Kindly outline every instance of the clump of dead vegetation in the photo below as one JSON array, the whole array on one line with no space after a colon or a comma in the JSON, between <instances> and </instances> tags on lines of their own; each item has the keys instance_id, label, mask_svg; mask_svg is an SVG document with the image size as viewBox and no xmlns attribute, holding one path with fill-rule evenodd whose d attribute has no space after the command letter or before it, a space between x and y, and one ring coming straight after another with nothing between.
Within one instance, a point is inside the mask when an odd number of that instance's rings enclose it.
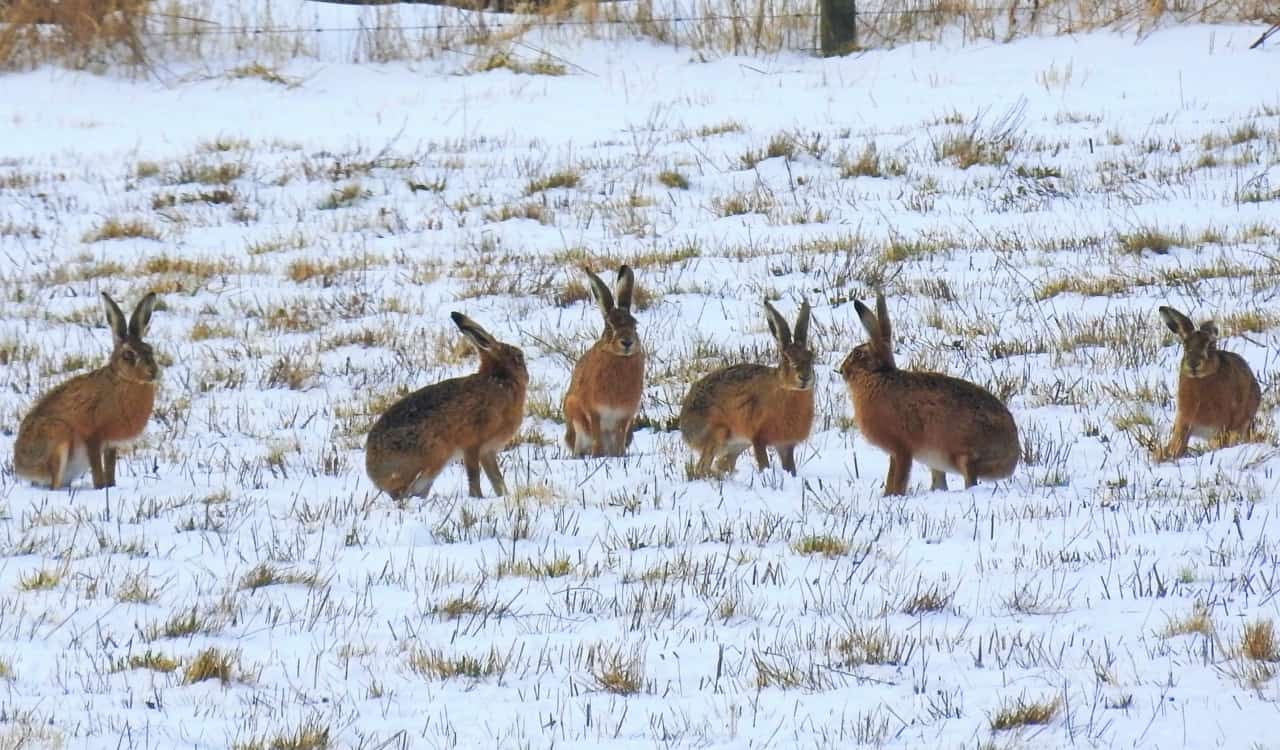
<instances>
[{"instance_id":1,"label":"clump of dead vegetation","mask_svg":"<svg viewBox=\"0 0 1280 750\"><path fill-rule=\"evenodd\" d=\"M7 0L0 4L0 69L27 69L52 61L78 68L117 63L136 66L146 62L146 29L150 10L150 0Z\"/></svg>"}]
</instances>

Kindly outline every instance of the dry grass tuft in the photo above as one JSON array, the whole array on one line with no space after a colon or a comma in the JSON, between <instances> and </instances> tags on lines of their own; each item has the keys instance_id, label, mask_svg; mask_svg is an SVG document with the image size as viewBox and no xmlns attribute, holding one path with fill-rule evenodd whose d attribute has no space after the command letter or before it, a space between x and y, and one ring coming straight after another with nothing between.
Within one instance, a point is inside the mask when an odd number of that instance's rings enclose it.
<instances>
[{"instance_id":1,"label":"dry grass tuft","mask_svg":"<svg viewBox=\"0 0 1280 750\"><path fill-rule=\"evenodd\" d=\"M233 744L233 750L325 750L332 747L331 732L330 727L316 719L309 719L293 731L254 739L247 742Z\"/></svg>"},{"instance_id":2,"label":"dry grass tuft","mask_svg":"<svg viewBox=\"0 0 1280 750\"><path fill-rule=\"evenodd\" d=\"M1197 634L1209 637L1214 633L1215 627L1208 609L1204 604L1197 602L1190 613L1181 617L1171 617L1160 635L1166 639L1183 635Z\"/></svg>"},{"instance_id":3,"label":"dry grass tuft","mask_svg":"<svg viewBox=\"0 0 1280 750\"><path fill-rule=\"evenodd\" d=\"M589 652L587 658L587 668L599 689L615 695L636 695L644 689L644 664L637 654L626 654L603 647L593 647Z\"/></svg>"},{"instance_id":4,"label":"dry grass tuft","mask_svg":"<svg viewBox=\"0 0 1280 750\"><path fill-rule=\"evenodd\" d=\"M1242 633L1240 646L1241 654L1246 658L1253 661L1273 663L1280 662L1280 649L1277 645L1272 621L1268 619L1247 624Z\"/></svg>"},{"instance_id":5,"label":"dry grass tuft","mask_svg":"<svg viewBox=\"0 0 1280 750\"><path fill-rule=\"evenodd\" d=\"M225 73L225 77L235 79L245 79L249 78L256 79L290 88L295 88L301 85L301 80L296 78L284 75L277 69L258 62L253 62L233 68Z\"/></svg>"},{"instance_id":6,"label":"dry grass tuft","mask_svg":"<svg viewBox=\"0 0 1280 750\"><path fill-rule=\"evenodd\" d=\"M1030 725L1046 725L1055 718L1061 707L1061 699L1057 695L1032 702L1020 697L1010 704L1006 704L990 718L990 728L995 731L1004 731Z\"/></svg>"},{"instance_id":7,"label":"dry grass tuft","mask_svg":"<svg viewBox=\"0 0 1280 750\"><path fill-rule=\"evenodd\" d=\"M845 555L849 550L849 544L845 541L831 535L807 535L795 542L792 547L797 553L807 555L821 555L828 558L833 558Z\"/></svg>"},{"instance_id":8,"label":"dry grass tuft","mask_svg":"<svg viewBox=\"0 0 1280 750\"><path fill-rule=\"evenodd\" d=\"M161 240L160 231L140 220L133 219L125 220L110 218L94 229L84 234L82 240L85 244L118 239L130 239L137 238L153 240Z\"/></svg>"},{"instance_id":9,"label":"dry grass tuft","mask_svg":"<svg viewBox=\"0 0 1280 750\"><path fill-rule=\"evenodd\" d=\"M448 679L462 677L477 679L503 673L506 668L506 659L493 650L482 656L463 654L454 656L437 649L425 649L415 648L409 652L407 659L409 668L416 674L431 679Z\"/></svg>"},{"instance_id":10,"label":"dry grass tuft","mask_svg":"<svg viewBox=\"0 0 1280 750\"><path fill-rule=\"evenodd\" d=\"M679 171L674 169L664 169L657 174L657 181L664 186L671 189L675 189L686 190L690 187L690 183L687 177Z\"/></svg>"},{"instance_id":11,"label":"dry grass tuft","mask_svg":"<svg viewBox=\"0 0 1280 750\"><path fill-rule=\"evenodd\" d=\"M556 189L569 189L578 186L582 175L575 169L563 169L530 180L525 189L525 194L530 195Z\"/></svg>"},{"instance_id":12,"label":"dry grass tuft","mask_svg":"<svg viewBox=\"0 0 1280 750\"><path fill-rule=\"evenodd\" d=\"M183 684L190 685L213 679L219 680L223 685L229 684L233 679L238 669L239 659L239 652L226 652L215 647L211 647L202 651L186 665L183 675Z\"/></svg>"},{"instance_id":13,"label":"dry grass tuft","mask_svg":"<svg viewBox=\"0 0 1280 750\"><path fill-rule=\"evenodd\" d=\"M64 577L64 571L45 568L27 574L19 575L18 591L40 591L49 590L57 587Z\"/></svg>"},{"instance_id":14,"label":"dry grass tuft","mask_svg":"<svg viewBox=\"0 0 1280 750\"><path fill-rule=\"evenodd\" d=\"M1181 240L1163 231L1153 228L1140 228L1133 231L1122 233L1117 236L1117 245L1121 252L1128 254L1140 254L1144 252L1150 252L1156 254L1166 254L1176 245L1180 244Z\"/></svg>"},{"instance_id":15,"label":"dry grass tuft","mask_svg":"<svg viewBox=\"0 0 1280 750\"><path fill-rule=\"evenodd\" d=\"M915 651L917 640L910 635L897 635L891 632L887 625L882 627L867 627L855 626L848 632L837 638L833 645L834 649L840 656L841 663L845 666L879 665L902 666L909 663Z\"/></svg>"},{"instance_id":16,"label":"dry grass tuft","mask_svg":"<svg viewBox=\"0 0 1280 750\"><path fill-rule=\"evenodd\" d=\"M0 70L21 70L55 62L78 68L115 62L136 66L146 63L144 34L150 9L150 0L6 0L0 7Z\"/></svg>"},{"instance_id":17,"label":"dry grass tuft","mask_svg":"<svg viewBox=\"0 0 1280 750\"><path fill-rule=\"evenodd\" d=\"M176 659L167 655L149 649L141 654L134 654L127 657L118 658L111 663L109 670L114 673L140 669L163 673L171 673L178 669L180 662Z\"/></svg>"},{"instance_id":18,"label":"dry grass tuft","mask_svg":"<svg viewBox=\"0 0 1280 750\"><path fill-rule=\"evenodd\" d=\"M517 74L555 76L564 76L567 72L567 67L545 54L530 62L521 61L508 51L500 50L491 53L487 56L476 58L470 69L475 72L485 72L505 69Z\"/></svg>"}]
</instances>

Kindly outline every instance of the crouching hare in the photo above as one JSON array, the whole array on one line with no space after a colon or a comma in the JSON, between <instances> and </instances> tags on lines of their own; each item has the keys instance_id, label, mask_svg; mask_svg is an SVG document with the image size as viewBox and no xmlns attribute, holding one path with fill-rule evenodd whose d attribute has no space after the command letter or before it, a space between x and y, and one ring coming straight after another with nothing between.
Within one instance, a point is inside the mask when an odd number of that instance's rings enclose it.
<instances>
[{"instance_id":1,"label":"crouching hare","mask_svg":"<svg viewBox=\"0 0 1280 750\"><path fill-rule=\"evenodd\" d=\"M627 265L619 267L615 288L616 298L605 283L591 271L586 271L594 297L603 315L604 329L597 341L576 363L563 404L566 426L564 442L575 455L625 456L631 428L641 400L644 380L645 352L637 332L637 323L631 312L635 275Z\"/></svg>"},{"instance_id":2,"label":"crouching hare","mask_svg":"<svg viewBox=\"0 0 1280 750\"><path fill-rule=\"evenodd\" d=\"M117 304L104 291L101 298L114 338L114 346L109 362L101 368L75 377L61 384L42 397L22 422L14 446L14 464L17 475L27 481L57 489L69 484L89 470L96 489L114 486L118 449L127 446L143 432L153 410L159 371L152 348L142 340L156 304L156 295L150 292L137 304L127 324Z\"/></svg>"},{"instance_id":3,"label":"crouching hare","mask_svg":"<svg viewBox=\"0 0 1280 750\"><path fill-rule=\"evenodd\" d=\"M839 368L850 394L858 427L867 441L890 455L884 495L905 495L912 461L917 460L932 470L932 489L947 490L946 473L963 475L966 488L973 487L979 479L993 480L1011 477L1021 454L1017 427L1009 410L990 392L973 383L938 373L898 370L893 356L891 326L884 296L877 295L875 314L859 301L854 304L868 337L868 342L855 347Z\"/></svg>"},{"instance_id":4,"label":"crouching hare","mask_svg":"<svg viewBox=\"0 0 1280 750\"><path fill-rule=\"evenodd\" d=\"M1167 326L1180 338L1184 350L1180 365L1175 420L1172 435L1166 450L1166 458L1181 458L1186 452L1190 437L1210 438L1222 431L1243 433L1250 427L1259 407L1261 396L1259 384L1245 360L1238 354L1218 350L1216 346L1217 326L1211 321L1205 321L1198 329L1186 315L1170 307L1162 306L1159 311Z\"/></svg>"},{"instance_id":5,"label":"crouching hare","mask_svg":"<svg viewBox=\"0 0 1280 750\"><path fill-rule=\"evenodd\" d=\"M695 472L701 477L709 474L712 461L716 459L716 469L724 474L733 471L740 453L752 447L759 470L766 469L769 463L767 448L772 447L777 451L783 468L792 475L796 474L795 447L809 436L814 416L813 371L813 353L807 343L811 309L806 301L801 305L793 333L785 320L766 300L764 304L769 327L780 349L780 362L777 367L758 364L738 364L719 369L694 383L683 402L679 422L683 438L690 447L700 453Z\"/></svg>"},{"instance_id":6,"label":"crouching hare","mask_svg":"<svg viewBox=\"0 0 1280 750\"><path fill-rule=\"evenodd\" d=\"M479 367L476 373L435 383L415 391L391 406L373 425L366 441L366 472L375 485L397 501L410 496L427 497L436 476L452 460L461 457L466 470L470 497L482 497L479 476L482 467L497 495L505 495L505 485L497 462L497 452L506 446L518 430L523 417L528 381L525 359L520 348L500 342L464 314L452 312L451 319L479 352Z\"/></svg>"}]
</instances>

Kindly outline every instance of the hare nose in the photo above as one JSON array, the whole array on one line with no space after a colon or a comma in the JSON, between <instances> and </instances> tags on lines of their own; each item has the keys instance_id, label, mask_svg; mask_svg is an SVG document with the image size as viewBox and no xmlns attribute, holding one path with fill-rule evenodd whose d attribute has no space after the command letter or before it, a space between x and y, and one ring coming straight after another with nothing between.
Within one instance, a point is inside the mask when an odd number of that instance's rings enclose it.
<instances>
[{"instance_id":1,"label":"hare nose","mask_svg":"<svg viewBox=\"0 0 1280 750\"><path fill-rule=\"evenodd\" d=\"M630 348L633 342L631 338L623 337L625 338L620 339L620 344L625 348Z\"/></svg>"}]
</instances>

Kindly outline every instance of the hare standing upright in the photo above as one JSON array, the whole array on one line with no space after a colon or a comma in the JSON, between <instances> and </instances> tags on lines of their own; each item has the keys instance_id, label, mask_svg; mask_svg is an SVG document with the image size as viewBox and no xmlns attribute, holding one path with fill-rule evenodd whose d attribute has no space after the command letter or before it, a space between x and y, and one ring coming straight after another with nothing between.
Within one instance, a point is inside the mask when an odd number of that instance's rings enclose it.
<instances>
[{"instance_id":1,"label":"hare standing upright","mask_svg":"<svg viewBox=\"0 0 1280 750\"><path fill-rule=\"evenodd\" d=\"M586 270L594 297L604 316L604 329L597 341L576 363L563 404L566 426L565 443L576 455L621 456L625 454L631 427L638 409L643 390L645 353L637 333L637 323L631 312L635 275L627 265L619 267L616 283L616 299L604 282L590 270Z\"/></svg>"},{"instance_id":2,"label":"hare standing upright","mask_svg":"<svg viewBox=\"0 0 1280 750\"><path fill-rule=\"evenodd\" d=\"M118 448L127 446L143 432L153 409L159 371L152 348L142 341L156 303L155 293L149 293L138 303L127 324L122 311L104 291L101 298L114 338L113 352L107 365L64 382L42 397L21 423L14 447L14 465L18 477L56 489L71 483L89 469L95 489L114 486Z\"/></svg>"},{"instance_id":3,"label":"hare standing upright","mask_svg":"<svg viewBox=\"0 0 1280 750\"><path fill-rule=\"evenodd\" d=\"M499 341L463 314L452 312L451 319L478 350L480 362L476 374L445 380L419 389L393 404L373 425L366 442L366 472L375 485L398 501L408 496L427 497L433 481L447 463L461 456L466 470L470 496L481 497L479 474L482 467L497 495L505 494L505 486L497 461L497 452L506 446L521 425L529 379L522 350Z\"/></svg>"},{"instance_id":4,"label":"hare standing upright","mask_svg":"<svg viewBox=\"0 0 1280 750\"><path fill-rule=\"evenodd\" d=\"M1238 354L1218 350L1216 346L1217 326L1211 321L1205 321L1197 330L1191 319L1171 307L1161 306L1159 311L1166 324L1182 341L1184 352L1180 364L1175 423L1166 452L1168 458L1179 458L1185 454L1191 436L1209 439L1221 431L1242 432L1249 427L1259 407L1261 396L1259 384L1245 360Z\"/></svg>"},{"instance_id":5,"label":"hare standing upright","mask_svg":"<svg viewBox=\"0 0 1280 750\"><path fill-rule=\"evenodd\" d=\"M947 489L946 473L962 474L967 489L981 480L1009 478L1020 459L1018 429L1008 409L994 395L973 383L938 373L897 370L893 355L891 326L884 297L878 293L875 314L859 301L854 304L870 340L854 348L839 368L849 390L859 430L868 442L889 453L890 460L884 495L904 495L913 459L932 469L932 489Z\"/></svg>"},{"instance_id":6,"label":"hare standing upright","mask_svg":"<svg viewBox=\"0 0 1280 750\"><path fill-rule=\"evenodd\" d=\"M810 308L807 302L802 303L793 334L784 318L765 300L764 305L769 327L780 349L780 364L775 367L758 364L738 364L722 368L694 383L683 402L679 423L685 443L700 453L695 472L702 477L708 474L713 460L717 459L716 468L725 473L732 471L740 454L749 447L753 449L758 468L762 470L768 467L767 447L774 447L785 470L795 476L795 446L809 436L814 416L813 371L813 353L808 344Z\"/></svg>"}]
</instances>

